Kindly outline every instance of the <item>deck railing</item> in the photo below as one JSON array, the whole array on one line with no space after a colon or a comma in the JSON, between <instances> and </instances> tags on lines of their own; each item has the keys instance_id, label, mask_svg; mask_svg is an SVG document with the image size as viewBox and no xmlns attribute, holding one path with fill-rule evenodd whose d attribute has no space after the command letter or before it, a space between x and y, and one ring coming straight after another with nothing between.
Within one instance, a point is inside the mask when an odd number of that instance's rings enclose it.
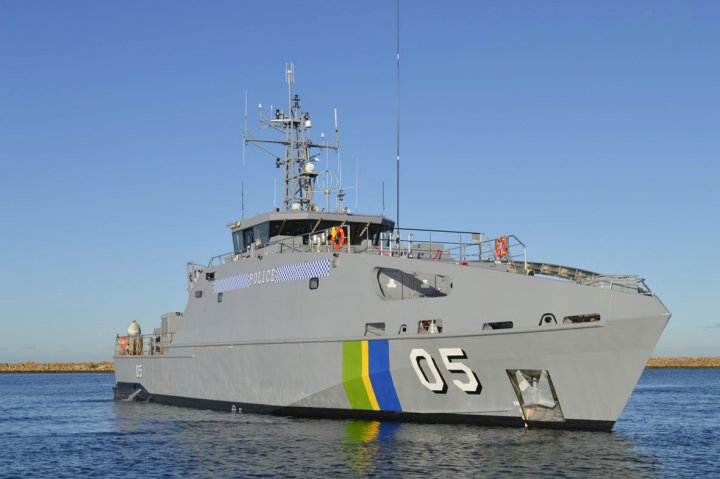
<instances>
[{"instance_id":1,"label":"deck railing","mask_svg":"<svg viewBox=\"0 0 720 479\"><path fill-rule=\"evenodd\" d=\"M115 342L115 356L132 356L155 355L161 355L165 354L165 350L172 341L174 333L168 333L166 334L152 334L129 336L125 336L117 335Z\"/></svg>"},{"instance_id":2,"label":"deck railing","mask_svg":"<svg viewBox=\"0 0 720 479\"><path fill-rule=\"evenodd\" d=\"M379 246L372 246L372 250L381 254L395 256L406 256L411 258L438 261L466 262L471 261L527 262L527 248L514 234L496 238L488 239L484 234L464 231L417 229L404 228L392 232L381 234L381 240Z\"/></svg>"},{"instance_id":3,"label":"deck railing","mask_svg":"<svg viewBox=\"0 0 720 479\"><path fill-rule=\"evenodd\" d=\"M241 261L248 258L261 257L269 253L330 252L337 254L371 254L420 260L460 263L483 262L504 265L510 270L529 275L540 275L568 280L595 287L649 295L653 294L642 277L623 275L606 275L561 265L528 262L526 245L513 234L490 239L481 233L462 231L405 228L382 233L373 239L369 234L351 244L347 240L341 247L330 240L330 229L317 231L304 235L277 239L266 244L256 242L239 255L233 252L212 257L206 267L210 268L224 263ZM189 262L187 266L188 272L188 290L192 289L199 276L205 272L205 266ZM345 237L351 238L350 225L344 225Z\"/></svg>"},{"instance_id":4,"label":"deck railing","mask_svg":"<svg viewBox=\"0 0 720 479\"><path fill-rule=\"evenodd\" d=\"M466 262L471 261L490 261L527 264L527 249L524 243L514 235L507 235L502 237L489 239L482 233L462 231L403 228L389 232L380 233L379 238L373 238L368 233L355 244L351 244L349 240L340 245L330 239L330 229L321 230L298 236L277 239L265 244L258 241L239 254L232 252L212 257L206 267L212 267L221 264L264 255L270 253L324 252L373 254L436 261ZM189 276L204 266L188 263ZM344 225L345 238L351 238L350 225ZM501 248L497 248L498 241L502 242Z\"/></svg>"}]
</instances>

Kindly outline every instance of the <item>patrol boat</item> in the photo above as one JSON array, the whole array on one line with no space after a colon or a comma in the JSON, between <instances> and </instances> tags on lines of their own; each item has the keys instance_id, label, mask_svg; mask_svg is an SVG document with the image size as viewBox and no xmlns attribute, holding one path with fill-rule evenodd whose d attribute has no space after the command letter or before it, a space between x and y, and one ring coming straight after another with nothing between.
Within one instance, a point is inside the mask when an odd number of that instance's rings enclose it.
<instances>
[{"instance_id":1,"label":"patrol boat","mask_svg":"<svg viewBox=\"0 0 720 479\"><path fill-rule=\"evenodd\" d=\"M260 106L260 122L278 138L260 139L246 132L245 141L265 149L280 148L283 152L272 156L285 175L281 208L229 224L234 251L211 258L206 265L187 264L188 301L184 312L166 312L152 334L143 334L135 321L125 335L115 337L115 397L235 412L306 416L472 423L525 427L610 430L623 409L669 319L670 313L639 276L601 274L573 267L528 261L526 245L512 233L491 239L478 232L399 228L385 216L355 214L342 207L343 191L335 191L336 205L330 208L331 172L320 170L324 153L338 151L339 142L312 141L310 117L293 93L293 68L287 70L288 106L265 116ZM324 209L313 199L318 187L326 194Z\"/></svg>"}]
</instances>

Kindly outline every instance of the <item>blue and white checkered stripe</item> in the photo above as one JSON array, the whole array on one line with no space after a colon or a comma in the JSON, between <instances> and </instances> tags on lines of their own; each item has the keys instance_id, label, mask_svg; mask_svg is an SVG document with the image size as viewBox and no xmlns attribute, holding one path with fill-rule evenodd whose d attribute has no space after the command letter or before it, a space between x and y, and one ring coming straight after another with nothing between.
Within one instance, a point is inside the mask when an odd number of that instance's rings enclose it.
<instances>
[{"instance_id":1,"label":"blue and white checkered stripe","mask_svg":"<svg viewBox=\"0 0 720 479\"><path fill-rule=\"evenodd\" d=\"M328 259L323 260L300 263L280 266L276 269L275 280L276 283L281 283L303 279L308 279L314 277L324 277L329 276L330 264L330 260Z\"/></svg>"},{"instance_id":2,"label":"blue and white checkered stripe","mask_svg":"<svg viewBox=\"0 0 720 479\"><path fill-rule=\"evenodd\" d=\"M213 287L213 294L228 291L246 288L250 286L250 274L246 273L241 275L232 276L215 280Z\"/></svg>"},{"instance_id":3,"label":"blue and white checkered stripe","mask_svg":"<svg viewBox=\"0 0 720 479\"><path fill-rule=\"evenodd\" d=\"M315 277L325 277L329 276L330 266L330 259L321 260L292 264L280 266L275 269L274 283L282 283ZM251 273L243 273L245 274L216 279L213 284L213 294L247 288L253 284Z\"/></svg>"}]
</instances>

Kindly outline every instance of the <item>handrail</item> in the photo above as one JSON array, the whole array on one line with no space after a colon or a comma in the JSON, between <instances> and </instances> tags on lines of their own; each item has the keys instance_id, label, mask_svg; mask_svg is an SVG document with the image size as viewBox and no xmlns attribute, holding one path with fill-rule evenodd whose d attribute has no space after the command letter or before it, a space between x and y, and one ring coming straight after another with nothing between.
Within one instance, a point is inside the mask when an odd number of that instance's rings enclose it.
<instances>
[{"instance_id":1,"label":"handrail","mask_svg":"<svg viewBox=\"0 0 720 479\"><path fill-rule=\"evenodd\" d=\"M519 261L527 266L527 247L516 235L505 235L508 242L508 254L502 258L496 257L494 245L498 238L486 239L484 234L470 231L406 228L380 233L379 241L371 241L368 229L360 244L350 244L350 224L339 226L346 230L347 243L341 248L336 249L332 246L329 237L330 228L290 237L285 237L265 243L253 243L240 253L230 252L211 257L206 267L211 267L227 262L229 258L236 261L261 255L275 247L274 253L314 252L353 253L373 254L431 260L464 262L469 261L490 261L510 264L512 268Z\"/></svg>"},{"instance_id":2,"label":"handrail","mask_svg":"<svg viewBox=\"0 0 720 479\"><path fill-rule=\"evenodd\" d=\"M150 334L130 336L126 336L116 335L115 342L115 356L127 356L164 355L166 349L172 342L174 336L174 332L163 334Z\"/></svg>"},{"instance_id":3,"label":"handrail","mask_svg":"<svg viewBox=\"0 0 720 479\"><path fill-rule=\"evenodd\" d=\"M350 234L349 225L343 225L347 230L348 241L344 247L338 250L334 249L327 238L329 229L278 239L262 245L252 247L240 254L231 252L211 257L208 267L220 264L230 258L236 261L265 254L268 248L279 245L273 252L277 253L310 252L354 253L379 255L418 260L465 263L471 261L506 265L507 269L530 275L545 275L573 281L590 286L605 287L620 291L635 291L641 294L652 295L652 292L643 279L635 276L605 275L567 266L528 262L526 245L514 234L489 239L481 233L467 231L405 228L380 233L378 241L372 241L368 232L359 244L350 244ZM496 255L495 242L504 237L508 241L507 254L500 258ZM192 270L191 276L199 274L202 270Z\"/></svg>"}]
</instances>

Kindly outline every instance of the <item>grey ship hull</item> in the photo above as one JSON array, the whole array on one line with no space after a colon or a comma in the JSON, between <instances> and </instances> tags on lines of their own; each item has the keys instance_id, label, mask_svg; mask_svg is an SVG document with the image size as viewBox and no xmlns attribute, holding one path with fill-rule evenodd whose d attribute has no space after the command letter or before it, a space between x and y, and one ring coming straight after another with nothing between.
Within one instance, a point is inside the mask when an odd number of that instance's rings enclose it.
<instances>
[{"instance_id":1,"label":"grey ship hull","mask_svg":"<svg viewBox=\"0 0 720 479\"><path fill-rule=\"evenodd\" d=\"M610 430L622 411L671 314L653 294L639 294L506 271L504 264L427 261L371 254L292 253L253 257L208 268L192 281L187 309L171 343L158 355L115 355L116 397L225 410L311 416L329 416L481 423L486 424ZM382 295L381 268L451 278L448 295L391 301ZM418 330L419 321L441 321L442 332ZM597 321L563 324L562 318L597 314ZM381 335L368 335L367 324L385 323ZM482 329L486 323L513 322L510 329ZM309 277L319 277L319 288L309 289ZM550 312L557 321L542 321ZM524 374L532 384L520 382Z\"/></svg>"}]
</instances>

